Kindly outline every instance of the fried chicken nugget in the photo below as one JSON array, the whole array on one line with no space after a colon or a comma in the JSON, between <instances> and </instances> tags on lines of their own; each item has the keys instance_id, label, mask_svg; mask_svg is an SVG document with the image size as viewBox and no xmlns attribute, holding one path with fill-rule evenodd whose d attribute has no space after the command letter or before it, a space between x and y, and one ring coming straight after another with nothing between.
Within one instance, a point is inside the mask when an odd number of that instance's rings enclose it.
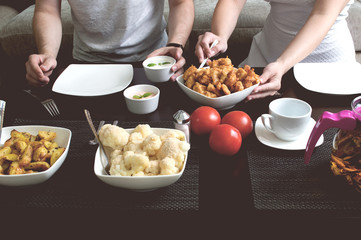
<instances>
[{"instance_id":1,"label":"fried chicken nugget","mask_svg":"<svg viewBox=\"0 0 361 240\"><path fill-rule=\"evenodd\" d=\"M241 81L241 80L245 79L247 75L247 71L242 68L238 68L236 73L237 79Z\"/></svg>"},{"instance_id":2,"label":"fried chicken nugget","mask_svg":"<svg viewBox=\"0 0 361 240\"><path fill-rule=\"evenodd\" d=\"M195 82L196 82L195 77L195 75L193 75L189 77L185 82L185 84L188 88L192 88Z\"/></svg>"},{"instance_id":3,"label":"fried chicken nugget","mask_svg":"<svg viewBox=\"0 0 361 240\"><path fill-rule=\"evenodd\" d=\"M210 72L211 72L209 68L205 69L203 69L197 72L201 72L201 75L196 74L196 75L198 82L204 85L208 85L212 80L211 75L210 77Z\"/></svg>"},{"instance_id":4,"label":"fried chicken nugget","mask_svg":"<svg viewBox=\"0 0 361 240\"><path fill-rule=\"evenodd\" d=\"M234 85L234 92L236 92L244 90L244 85L243 87L242 81L237 81Z\"/></svg>"},{"instance_id":5,"label":"fried chicken nugget","mask_svg":"<svg viewBox=\"0 0 361 240\"><path fill-rule=\"evenodd\" d=\"M224 94L227 95L231 94L230 90L229 89L225 84L221 84L221 88Z\"/></svg>"},{"instance_id":6,"label":"fried chicken nugget","mask_svg":"<svg viewBox=\"0 0 361 240\"><path fill-rule=\"evenodd\" d=\"M221 94L220 90L217 89L213 84L209 83L207 87L207 91L208 91L215 94L217 98L218 97L222 95Z\"/></svg>"},{"instance_id":7,"label":"fried chicken nugget","mask_svg":"<svg viewBox=\"0 0 361 240\"><path fill-rule=\"evenodd\" d=\"M193 85L193 90L199 93L204 94L206 90L207 87L206 86L199 83L200 82L195 82L194 87Z\"/></svg>"},{"instance_id":8,"label":"fried chicken nugget","mask_svg":"<svg viewBox=\"0 0 361 240\"><path fill-rule=\"evenodd\" d=\"M226 58L220 58L216 60L211 61L209 64L210 67L212 68L220 66L228 66L232 65L231 58L230 60L227 56Z\"/></svg>"},{"instance_id":9,"label":"fried chicken nugget","mask_svg":"<svg viewBox=\"0 0 361 240\"><path fill-rule=\"evenodd\" d=\"M228 86L228 88L230 88L231 89L234 85L236 83L237 79L236 72L238 71L235 69L231 69L233 70L229 72L226 79L225 78L224 84Z\"/></svg>"},{"instance_id":10,"label":"fried chicken nugget","mask_svg":"<svg viewBox=\"0 0 361 240\"><path fill-rule=\"evenodd\" d=\"M193 65L192 65L184 72L183 77L183 78L185 81L189 79L188 78L195 74L197 72L197 68Z\"/></svg>"},{"instance_id":11,"label":"fried chicken nugget","mask_svg":"<svg viewBox=\"0 0 361 240\"><path fill-rule=\"evenodd\" d=\"M212 84L215 85L217 85L220 81L221 69L219 68L211 68L210 72L212 80Z\"/></svg>"},{"instance_id":12,"label":"fried chicken nugget","mask_svg":"<svg viewBox=\"0 0 361 240\"><path fill-rule=\"evenodd\" d=\"M213 98L217 97L217 95L216 94L209 91L205 91L204 95L208 97Z\"/></svg>"},{"instance_id":13,"label":"fried chicken nugget","mask_svg":"<svg viewBox=\"0 0 361 240\"><path fill-rule=\"evenodd\" d=\"M220 82L223 83L224 83L224 82L226 79L229 73L233 71L234 68L233 65L229 65L231 66L225 66L220 69L222 69L221 73Z\"/></svg>"}]
</instances>

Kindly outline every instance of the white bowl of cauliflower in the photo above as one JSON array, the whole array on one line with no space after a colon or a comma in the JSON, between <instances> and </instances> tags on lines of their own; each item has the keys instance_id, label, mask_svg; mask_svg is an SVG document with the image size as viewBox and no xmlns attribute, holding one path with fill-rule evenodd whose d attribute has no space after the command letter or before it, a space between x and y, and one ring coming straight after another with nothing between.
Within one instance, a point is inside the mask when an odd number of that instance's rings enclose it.
<instances>
[{"instance_id":1,"label":"white bowl of cauliflower","mask_svg":"<svg viewBox=\"0 0 361 240\"><path fill-rule=\"evenodd\" d=\"M105 124L99 132L100 140L104 147L111 165L110 170L110 176L105 173L100 160L100 150L98 149L95 156L94 171L96 176L104 182L110 185L127 189L139 191L147 191L168 186L176 182L182 175L185 169L188 153L190 146L186 140L185 134L181 131L173 129L161 128L152 128L147 124L141 124L132 129L124 129L115 125Z\"/></svg>"}]
</instances>

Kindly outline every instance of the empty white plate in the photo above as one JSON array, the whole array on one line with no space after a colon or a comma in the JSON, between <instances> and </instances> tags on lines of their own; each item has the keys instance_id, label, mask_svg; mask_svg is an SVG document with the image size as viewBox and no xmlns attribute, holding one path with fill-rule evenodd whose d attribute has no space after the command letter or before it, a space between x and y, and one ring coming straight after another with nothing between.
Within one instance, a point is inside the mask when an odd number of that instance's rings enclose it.
<instances>
[{"instance_id":1,"label":"empty white plate","mask_svg":"<svg viewBox=\"0 0 361 240\"><path fill-rule=\"evenodd\" d=\"M106 95L122 91L130 84L133 78L133 66L130 64L71 64L66 68L56 80L52 89L55 92L67 95L80 96L99 96Z\"/></svg>"},{"instance_id":2,"label":"empty white plate","mask_svg":"<svg viewBox=\"0 0 361 240\"><path fill-rule=\"evenodd\" d=\"M343 95L348 95L357 94L361 93L361 64L357 62L349 63L336 62L334 63L299 63L294 66L294 74L295 78L299 83L302 87L311 91L328 94Z\"/></svg>"},{"instance_id":3,"label":"empty white plate","mask_svg":"<svg viewBox=\"0 0 361 240\"><path fill-rule=\"evenodd\" d=\"M311 118L306 131L304 133L300 138L294 141L284 141L278 138L271 132L266 129L262 123L260 116L256 121L255 126L255 133L258 140L265 145L271 147L279 149L288 150L303 150L306 148L307 142L311 133L316 122L315 120ZM322 134L321 136L316 144L316 147L320 145L324 142L324 138Z\"/></svg>"}]
</instances>

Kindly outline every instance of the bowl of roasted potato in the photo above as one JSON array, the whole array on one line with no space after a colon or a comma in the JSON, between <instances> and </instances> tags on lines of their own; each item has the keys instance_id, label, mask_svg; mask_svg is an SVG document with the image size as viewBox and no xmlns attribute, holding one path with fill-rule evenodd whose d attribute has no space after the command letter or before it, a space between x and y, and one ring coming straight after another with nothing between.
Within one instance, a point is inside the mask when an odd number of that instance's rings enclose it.
<instances>
[{"instance_id":1,"label":"bowl of roasted potato","mask_svg":"<svg viewBox=\"0 0 361 240\"><path fill-rule=\"evenodd\" d=\"M147 124L140 124L136 127L131 129L124 129L120 127L108 124L103 126L99 132L100 140L104 146L105 151L111 164L109 174L106 173L101 162L102 155L99 148L95 154L94 173L101 181L112 186L135 191L148 191L168 186L178 181L184 172L190 147L183 132L175 129L161 128L152 128Z\"/></svg>"},{"instance_id":2,"label":"bowl of roasted potato","mask_svg":"<svg viewBox=\"0 0 361 240\"><path fill-rule=\"evenodd\" d=\"M259 85L260 81L259 75L254 72L254 69L247 65L242 68L241 67L237 68L233 66L231 60L228 58L222 58L209 62L209 67L198 69L192 65L180 76L176 80L178 85L185 93L189 97L193 100L201 104L213 107L217 109L227 109L231 108L243 100Z\"/></svg>"},{"instance_id":3,"label":"bowl of roasted potato","mask_svg":"<svg viewBox=\"0 0 361 240\"><path fill-rule=\"evenodd\" d=\"M37 184L47 181L58 170L63 163L67 155L69 149L72 133L69 129L49 126L31 125L27 126L12 126L3 128L0 145L0 185L7 186L24 186Z\"/></svg>"}]
</instances>

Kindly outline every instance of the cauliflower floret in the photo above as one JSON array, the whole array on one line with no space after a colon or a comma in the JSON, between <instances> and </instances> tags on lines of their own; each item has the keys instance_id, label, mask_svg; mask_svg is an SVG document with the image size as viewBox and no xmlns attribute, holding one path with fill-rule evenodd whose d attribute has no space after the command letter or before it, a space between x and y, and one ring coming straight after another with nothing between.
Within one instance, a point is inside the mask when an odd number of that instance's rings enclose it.
<instances>
[{"instance_id":1,"label":"cauliflower floret","mask_svg":"<svg viewBox=\"0 0 361 240\"><path fill-rule=\"evenodd\" d=\"M154 134L152 130L148 124L138 125L130 135L124 129L108 124L103 127L99 133L101 136L101 140L106 149L109 148L109 153L111 164L110 175L135 176L169 175L178 173L184 166L185 155L191 146L185 141L185 136L183 132L175 130L170 130L161 136Z\"/></svg>"},{"instance_id":2,"label":"cauliflower floret","mask_svg":"<svg viewBox=\"0 0 361 240\"><path fill-rule=\"evenodd\" d=\"M130 134L129 141L124 147L124 151L132 151L136 153L143 153L143 137L141 133L137 132L134 132Z\"/></svg>"},{"instance_id":3,"label":"cauliflower floret","mask_svg":"<svg viewBox=\"0 0 361 240\"><path fill-rule=\"evenodd\" d=\"M145 169L145 171L147 174L148 175L158 175L160 172L159 160L151 160L150 159L148 168Z\"/></svg>"},{"instance_id":4,"label":"cauliflower floret","mask_svg":"<svg viewBox=\"0 0 361 240\"><path fill-rule=\"evenodd\" d=\"M143 138L144 138L153 133L152 129L151 128L148 124L139 124L134 130L133 132L138 132L142 134Z\"/></svg>"},{"instance_id":5,"label":"cauliflower floret","mask_svg":"<svg viewBox=\"0 0 361 240\"><path fill-rule=\"evenodd\" d=\"M114 149L121 149L127 144L129 137L129 133L127 133L124 129L114 125L108 124L106 124L100 129L99 134L100 140L104 146L106 146L110 147Z\"/></svg>"},{"instance_id":6,"label":"cauliflower floret","mask_svg":"<svg viewBox=\"0 0 361 240\"><path fill-rule=\"evenodd\" d=\"M185 135L182 131L176 130L170 130L168 131L164 134L161 136L161 140L163 141L168 138L176 138L182 141L185 141Z\"/></svg>"},{"instance_id":7,"label":"cauliflower floret","mask_svg":"<svg viewBox=\"0 0 361 240\"><path fill-rule=\"evenodd\" d=\"M126 176L130 176L131 174L125 167L124 163L124 159L122 155L119 155L115 157L111 160L111 167L109 171L111 175L117 175Z\"/></svg>"},{"instance_id":8,"label":"cauliflower floret","mask_svg":"<svg viewBox=\"0 0 361 240\"><path fill-rule=\"evenodd\" d=\"M150 134L144 139L143 144L143 151L147 153L150 157L151 156L155 155L160 148L162 144L162 142L159 136L155 134Z\"/></svg>"},{"instance_id":9,"label":"cauliflower floret","mask_svg":"<svg viewBox=\"0 0 361 240\"><path fill-rule=\"evenodd\" d=\"M176 167L176 162L173 158L167 157L163 159L162 159L159 164L161 169L160 174L163 175L168 175L175 174L179 172L179 168Z\"/></svg>"},{"instance_id":10,"label":"cauliflower floret","mask_svg":"<svg viewBox=\"0 0 361 240\"><path fill-rule=\"evenodd\" d=\"M145 154L143 151L143 146L142 142L140 143L134 143L130 142L124 146L124 152L129 151L133 151L131 152L142 154L140 153Z\"/></svg>"},{"instance_id":11,"label":"cauliflower floret","mask_svg":"<svg viewBox=\"0 0 361 240\"><path fill-rule=\"evenodd\" d=\"M129 142L138 144L142 142L144 138L143 139L143 135L139 132L134 132L130 134L129 138Z\"/></svg>"},{"instance_id":12,"label":"cauliflower floret","mask_svg":"<svg viewBox=\"0 0 361 240\"><path fill-rule=\"evenodd\" d=\"M133 153L135 154L129 154L125 156L124 157L124 162L125 168L132 172L132 176L133 175L145 170L149 165L149 157L142 154Z\"/></svg>"},{"instance_id":13,"label":"cauliflower floret","mask_svg":"<svg viewBox=\"0 0 361 240\"><path fill-rule=\"evenodd\" d=\"M112 151L109 156L111 160L119 155L122 155L122 150L116 149Z\"/></svg>"},{"instance_id":14,"label":"cauliflower floret","mask_svg":"<svg viewBox=\"0 0 361 240\"><path fill-rule=\"evenodd\" d=\"M141 171L139 172L135 173L131 176L145 176L145 173L143 171Z\"/></svg>"},{"instance_id":15,"label":"cauliflower floret","mask_svg":"<svg viewBox=\"0 0 361 240\"><path fill-rule=\"evenodd\" d=\"M163 159L167 157L169 157L175 160L176 162L176 167L181 168L185 159L186 152L188 151L190 147L188 143L178 140L180 139L172 138L167 138L163 143L157 154L158 159Z\"/></svg>"}]
</instances>

